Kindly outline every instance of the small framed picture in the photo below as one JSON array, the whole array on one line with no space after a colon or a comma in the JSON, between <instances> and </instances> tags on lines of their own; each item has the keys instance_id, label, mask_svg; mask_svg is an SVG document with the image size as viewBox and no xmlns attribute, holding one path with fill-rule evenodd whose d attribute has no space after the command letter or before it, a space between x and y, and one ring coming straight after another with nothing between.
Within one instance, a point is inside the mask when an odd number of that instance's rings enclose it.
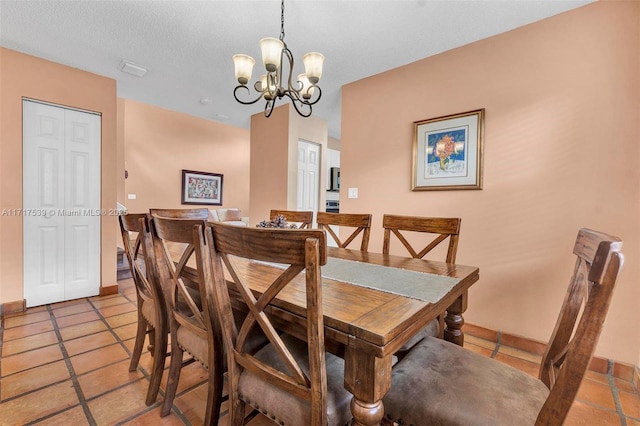
<instances>
[{"instance_id":1,"label":"small framed picture","mask_svg":"<svg viewBox=\"0 0 640 426\"><path fill-rule=\"evenodd\" d=\"M223 176L222 174L202 172L189 170L182 170L182 204L222 205L222 194Z\"/></svg>"},{"instance_id":2,"label":"small framed picture","mask_svg":"<svg viewBox=\"0 0 640 426\"><path fill-rule=\"evenodd\" d=\"M413 176L412 191L433 190L482 189L482 165L484 109L472 111L414 122L413 161Z\"/></svg>"}]
</instances>

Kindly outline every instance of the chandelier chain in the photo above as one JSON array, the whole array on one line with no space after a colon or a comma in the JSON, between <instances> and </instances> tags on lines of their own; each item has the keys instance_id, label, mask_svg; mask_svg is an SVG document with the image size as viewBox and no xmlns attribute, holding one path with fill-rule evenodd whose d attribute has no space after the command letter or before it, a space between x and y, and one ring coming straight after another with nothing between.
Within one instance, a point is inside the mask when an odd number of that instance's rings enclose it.
<instances>
[{"instance_id":1,"label":"chandelier chain","mask_svg":"<svg viewBox=\"0 0 640 426\"><path fill-rule=\"evenodd\" d=\"M281 28L280 37L279 39L284 42L284 38L285 34L284 29L284 0L282 0L281 3Z\"/></svg>"}]
</instances>

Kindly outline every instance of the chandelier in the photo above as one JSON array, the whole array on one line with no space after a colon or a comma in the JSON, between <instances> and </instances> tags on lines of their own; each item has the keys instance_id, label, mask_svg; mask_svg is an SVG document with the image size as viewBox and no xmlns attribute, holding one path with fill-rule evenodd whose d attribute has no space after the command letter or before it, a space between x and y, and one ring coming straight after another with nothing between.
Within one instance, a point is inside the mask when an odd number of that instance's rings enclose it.
<instances>
[{"instance_id":1,"label":"chandelier","mask_svg":"<svg viewBox=\"0 0 640 426\"><path fill-rule=\"evenodd\" d=\"M322 54L315 52L306 53L302 58L305 69L305 73L298 75L296 80L292 81L294 62L293 56L284 41L284 0L281 0L281 29L279 38L268 37L260 40L260 45L263 63L266 69L266 74L261 75L259 80L254 83L254 88L258 95L255 99L246 101L239 98L239 92L246 91L248 96L252 91L246 86L250 80L255 60L250 56L242 54L237 54L233 56L236 78L239 84L234 90L234 97L239 103L247 105L253 104L264 98L266 102L264 113L266 117L270 117L277 99L287 96L291 101L298 114L304 117L311 116L312 106L318 102L321 96L321 88L317 85L322 74L322 69L324 58ZM283 69L286 65L288 60L288 70ZM285 71L289 72L285 80Z\"/></svg>"}]
</instances>

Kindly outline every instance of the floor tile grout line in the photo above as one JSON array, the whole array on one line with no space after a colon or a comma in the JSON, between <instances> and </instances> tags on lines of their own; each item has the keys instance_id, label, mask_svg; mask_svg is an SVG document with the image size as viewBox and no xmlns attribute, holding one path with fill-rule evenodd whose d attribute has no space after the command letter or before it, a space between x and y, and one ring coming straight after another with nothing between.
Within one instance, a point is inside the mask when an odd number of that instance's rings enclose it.
<instances>
[{"instance_id":1,"label":"floor tile grout line","mask_svg":"<svg viewBox=\"0 0 640 426\"><path fill-rule=\"evenodd\" d=\"M616 408L617 414L620 416L621 426L627 426L626 416L625 416L619 396L618 390L614 378L613 373L613 369L614 365L613 361L609 360L608 362L607 375L609 386L611 390Z\"/></svg>"},{"instance_id":2,"label":"floor tile grout line","mask_svg":"<svg viewBox=\"0 0 640 426\"><path fill-rule=\"evenodd\" d=\"M124 342L124 340L115 332L113 327L109 323L105 316L102 313L98 307L89 299L89 302L93 308L96 313L102 321L107 328L107 329L126 352L130 358L132 354L131 352ZM132 303L132 302L127 299L127 303ZM130 324L125 324L128 325Z\"/></svg>"},{"instance_id":3,"label":"floor tile grout line","mask_svg":"<svg viewBox=\"0 0 640 426\"><path fill-rule=\"evenodd\" d=\"M23 426L29 426L39 424L54 417L65 413L66 412L76 408L77 407L81 406L80 402L78 404L68 407L67 407L62 410L51 413L39 418L29 422L25 422Z\"/></svg>"},{"instance_id":4,"label":"floor tile grout line","mask_svg":"<svg viewBox=\"0 0 640 426\"><path fill-rule=\"evenodd\" d=\"M613 408L607 407L591 401L577 397L573 401L578 401L582 403L600 411L603 411L612 414L619 414L616 408Z\"/></svg>"},{"instance_id":5,"label":"floor tile grout line","mask_svg":"<svg viewBox=\"0 0 640 426\"><path fill-rule=\"evenodd\" d=\"M70 375L72 383L80 404L86 417L86 418L90 425L97 425L87 404L83 393L70 358L65 346L64 345L64 341L57 324L57 321L50 304L47 306L47 310L50 314L50 317L55 331L59 341L59 345L66 365Z\"/></svg>"},{"instance_id":6,"label":"floor tile grout line","mask_svg":"<svg viewBox=\"0 0 640 426\"><path fill-rule=\"evenodd\" d=\"M70 380L70 378L65 378L63 379L49 383L41 387L29 390L0 401L0 405L6 403L10 402L15 400L32 394L52 387L60 384L66 381ZM52 363L47 363L40 366L46 366ZM64 359L61 359L54 362L64 361ZM27 369L23 371L28 371ZM5 377L10 377L9 375Z\"/></svg>"}]
</instances>

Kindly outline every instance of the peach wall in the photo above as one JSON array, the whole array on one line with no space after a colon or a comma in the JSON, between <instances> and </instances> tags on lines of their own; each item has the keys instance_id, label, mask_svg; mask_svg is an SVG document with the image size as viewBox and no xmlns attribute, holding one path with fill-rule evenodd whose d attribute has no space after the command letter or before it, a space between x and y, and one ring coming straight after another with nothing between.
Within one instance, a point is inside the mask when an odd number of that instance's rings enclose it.
<instances>
[{"instance_id":1,"label":"peach wall","mask_svg":"<svg viewBox=\"0 0 640 426\"><path fill-rule=\"evenodd\" d=\"M0 105L2 116L0 132L0 209L22 208L22 98L25 97L102 113L102 137L101 208L112 209L116 206L116 182L115 175L116 153L116 84L114 80L0 47ZM0 216L0 303L15 302L23 299L23 264L22 217ZM101 287L116 285L116 239L117 221L115 216L104 216L101 220Z\"/></svg>"},{"instance_id":2,"label":"peach wall","mask_svg":"<svg viewBox=\"0 0 640 426\"><path fill-rule=\"evenodd\" d=\"M279 209L296 210L297 204L297 175L298 141L302 140L319 144L321 148L320 182L325 182L325 176L327 151L328 127L326 121L313 116L304 118L298 115L289 103L284 103L275 109L270 117L266 118L263 113L254 114L251 119L251 225L268 218L271 209ZM319 206L324 206L325 200L325 190L319 190Z\"/></svg>"},{"instance_id":3,"label":"peach wall","mask_svg":"<svg viewBox=\"0 0 640 426\"><path fill-rule=\"evenodd\" d=\"M120 99L119 103L123 108L125 167L128 172L128 177L125 181L125 194L135 194L137 198L132 200L126 198L122 201L130 213L146 212L151 208L239 208L247 215L249 210L249 131L217 122L195 117L130 100ZM222 206L196 205L181 205L181 189L182 169L223 174Z\"/></svg>"},{"instance_id":4,"label":"peach wall","mask_svg":"<svg viewBox=\"0 0 640 426\"><path fill-rule=\"evenodd\" d=\"M599 2L344 86L342 92L341 181L343 188L359 187L359 199L348 199L344 190L340 192L341 212L372 212L374 217L370 249L378 252L382 247L382 215L388 213L427 216L458 216L462 218L458 262L480 266L481 279L471 290L467 322L543 341L549 338L573 268L572 245L580 226L602 230L623 238L626 261L597 350L597 355L636 365L640 358L639 262L640 168L640 2ZM484 189L475 191L410 191L413 122L485 107Z\"/></svg>"},{"instance_id":5,"label":"peach wall","mask_svg":"<svg viewBox=\"0 0 640 426\"><path fill-rule=\"evenodd\" d=\"M250 204L251 211L250 216L252 226L269 217L270 208L287 209L288 159L288 139L289 117L288 109L284 107L275 108L268 120L262 113L251 115L250 154L252 160L250 170L251 195Z\"/></svg>"}]
</instances>

